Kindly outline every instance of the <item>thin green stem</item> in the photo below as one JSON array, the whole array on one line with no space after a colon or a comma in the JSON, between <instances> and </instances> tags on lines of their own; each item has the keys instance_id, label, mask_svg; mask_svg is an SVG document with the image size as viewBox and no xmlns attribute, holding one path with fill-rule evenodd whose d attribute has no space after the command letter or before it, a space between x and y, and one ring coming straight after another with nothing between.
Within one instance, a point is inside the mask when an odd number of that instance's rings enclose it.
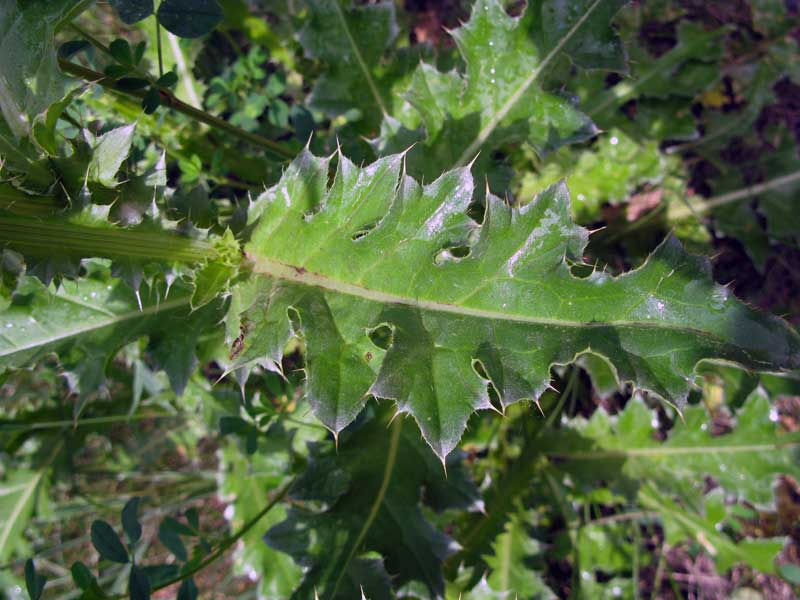
<instances>
[{"instance_id":1,"label":"thin green stem","mask_svg":"<svg viewBox=\"0 0 800 600\"><path fill-rule=\"evenodd\" d=\"M31 423L0 423L0 431L5 432L32 431L36 430L55 429L65 427L73 427L75 428L103 424L154 419L174 419L183 418L184 415L171 413L146 413L135 415L112 415L104 417L97 417L81 419L75 421L71 419L67 420L51 421Z\"/></svg>"},{"instance_id":2,"label":"thin green stem","mask_svg":"<svg viewBox=\"0 0 800 600\"><path fill-rule=\"evenodd\" d=\"M666 564L666 545L664 542L661 547L655 575L651 595L651 600L657 600L663 577Z\"/></svg>"},{"instance_id":3,"label":"thin green stem","mask_svg":"<svg viewBox=\"0 0 800 600\"><path fill-rule=\"evenodd\" d=\"M156 20L156 33L157 53L158 59L159 77L163 77L164 72L163 65L162 38L161 40L161 27L158 19L154 16Z\"/></svg>"},{"instance_id":4,"label":"thin green stem","mask_svg":"<svg viewBox=\"0 0 800 600\"><path fill-rule=\"evenodd\" d=\"M647 448L615 449L606 450L600 449L594 449L590 451L583 451L548 453L548 457L563 460L602 461L614 458L655 457L721 453L725 454L736 453L748 453L783 450L800 446L800 438L787 441L771 443L732 445L724 446L705 445L678 447L658 446Z\"/></svg>"},{"instance_id":5,"label":"thin green stem","mask_svg":"<svg viewBox=\"0 0 800 600\"><path fill-rule=\"evenodd\" d=\"M68 27L77 33L102 53L111 58L116 62L116 60L108 47L85 29L73 22L69 22Z\"/></svg>"},{"instance_id":6,"label":"thin green stem","mask_svg":"<svg viewBox=\"0 0 800 600\"><path fill-rule=\"evenodd\" d=\"M291 159L295 157L295 152L274 141L254 133L243 130L218 117L196 108L180 100L167 90L161 89L160 92L162 105L166 106L196 121L232 135L242 140L267 150L283 159ZM116 80L103 74L93 70L63 59L59 59L60 68L65 72L84 81L97 84L116 93L143 98L147 90L130 90L120 88Z\"/></svg>"},{"instance_id":7,"label":"thin green stem","mask_svg":"<svg viewBox=\"0 0 800 600\"><path fill-rule=\"evenodd\" d=\"M660 513L653 511L633 511L631 512L625 512L585 521L583 526L596 525L602 525L630 521L638 521L657 518Z\"/></svg>"},{"instance_id":8,"label":"thin green stem","mask_svg":"<svg viewBox=\"0 0 800 600\"><path fill-rule=\"evenodd\" d=\"M632 582L633 588L633 600L639 600L640 596L639 583L640 585L640 556L641 534L639 527L639 522L634 520L631 524L633 532L633 578Z\"/></svg>"},{"instance_id":9,"label":"thin green stem","mask_svg":"<svg viewBox=\"0 0 800 600\"><path fill-rule=\"evenodd\" d=\"M763 183L743 188L735 191L710 198L705 201L697 207L684 206L679 208L672 212L670 216L674 220L678 220L696 214L706 212L714 208L744 199L752 197L777 188L783 187L796 182L800 181L800 170L794 172L768 181Z\"/></svg>"}]
</instances>

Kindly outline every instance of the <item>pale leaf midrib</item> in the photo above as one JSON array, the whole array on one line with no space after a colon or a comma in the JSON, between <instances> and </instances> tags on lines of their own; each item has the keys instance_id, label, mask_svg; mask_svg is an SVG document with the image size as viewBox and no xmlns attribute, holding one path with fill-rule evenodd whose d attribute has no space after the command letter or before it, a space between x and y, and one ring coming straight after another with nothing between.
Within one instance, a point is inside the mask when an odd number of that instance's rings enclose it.
<instances>
[{"instance_id":1,"label":"pale leaf midrib","mask_svg":"<svg viewBox=\"0 0 800 600\"><path fill-rule=\"evenodd\" d=\"M528 89L539 77L543 71L582 26L592 13L603 0L595 0L581 17L561 39L557 45L548 53L538 67L528 76L480 131L475 139L464 151L454 166L458 167L466 165L473 157L483 144L491 135L495 129L522 97Z\"/></svg>"},{"instance_id":2,"label":"pale leaf midrib","mask_svg":"<svg viewBox=\"0 0 800 600\"><path fill-rule=\"evenodd\" d=\"M789 441L772 443L752 444L735 444L723 446L699 446L663 447L620 449L600 449L576 452L555 452L547 454L552 458L571 460L602 460L618 457L624 458L665 456L674 455L685 455L713 453L721 453L725 454L748 452L778 451L800 446L800 438Z\"/></svg>"},{"instance_id":3,"label":"pale leaf midrib","mask_svg":"<svg viewBox=\"0 0 800 600\"><path fill-rule=\"evenodd\" d=\"M298 284L322 289L384 304L404 305L427 311L447 313L465 317L473 317L497 321L505 321L555 327L578 328L635 327L667 330L716 339L710 332L690 327L656 321L627 321L623 320L605 321L587 321L571 320L507 313L403 296L372 289L334 279L327 276L247 252L247 256L252 264L253 272Z\"/></svg>"},{"instance_id":4,"label":"pale leaf midrib","mask_svg":"<svg viewBox=\"0 0 800 600\"><path fill-rule=\"evenodd\" d=\"M361 528L347 556L340 572L334 583L331 597L334 597L343 577L348 571L347 567L355 556L373 523L382 505L390 483L395 466L402 427L402 420L398 419L391 426L391 434L381 485Z\"/></svg>"},{"instance_id":5,"label":"pale leaf midrib","mask_svg":"<svg viewBox=\"0 0 800 600\"><path fill-rule=\"evenodd\" d=\"M150 316L159 312L189 305L190 300L187 296L181 298L146 307L141 310L135 308L127 312L114 314L113 318L107 318L96 323L88 324L52 335L45 338L37 338L26 344L19 346L11 346L0 349L0 359L19 353L45 346L107 327L138 318Z\"/></svg>"},{"instance_id":6,"label":"pale leaf midrib","mask_svg":"<svg viewBox=\"0 0 800 600\"><path fill-rule=\"evenodd\" d=\"M364 75L370 89L381 111L384 115L388 114L386 108L374 82L371 74L351 33L344 14L338 0L332 0L334 7L335 5L336 12L349 43L353 51L360 68Z\"/></svg>"},{"instance_id":7,"label":"pale leaf midrib","mask_svg":"<svg viewBox=\"0 0 800 600\"><path fill-rule=\"evenodd\" d=\"M43 470L38 472L31 479L25 487L23 492L20 496L19 500L14 506L10 514L7 515L2 531L0 531L0 552L4 549L8 541L14 524L20 516L28 500L36 488L44 473Z\"/></svg>"}]
</instances>

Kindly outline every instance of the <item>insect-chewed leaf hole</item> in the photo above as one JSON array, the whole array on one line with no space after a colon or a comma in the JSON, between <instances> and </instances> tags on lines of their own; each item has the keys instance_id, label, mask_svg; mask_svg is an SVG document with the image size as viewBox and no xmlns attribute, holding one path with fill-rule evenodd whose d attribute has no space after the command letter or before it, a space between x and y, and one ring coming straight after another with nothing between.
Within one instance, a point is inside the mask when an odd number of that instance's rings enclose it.
<instances>
[{"instance_id":1,"label":"insect-chewed leaf hole","mask_svg":"<svg viewBox=\"0 0 800 600\"><path fill-rule=\"evenodd\" d=\"M393 335L392 328L386 324L382 324L367 332L373 344L382 349L387 350L391 344Z\"/></svg>"},{"instance_id":2,"label":"insect-chewed leaf hole","mask_svg":"<svg viewBox=\"0 0 800 600\"><path fill-rule=\"evenodd\" d=\"M351 237L352 241L357 241L363 238L369 234L377 225L380 221L375 221L361 226Z\"/></svg>"}]
</instances>

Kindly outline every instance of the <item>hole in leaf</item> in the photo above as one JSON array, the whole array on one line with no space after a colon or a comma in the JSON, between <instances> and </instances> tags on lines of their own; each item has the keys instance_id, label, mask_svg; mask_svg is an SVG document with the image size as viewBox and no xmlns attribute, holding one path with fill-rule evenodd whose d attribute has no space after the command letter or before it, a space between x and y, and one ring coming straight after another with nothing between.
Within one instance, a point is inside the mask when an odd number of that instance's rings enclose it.
<instances>
[{"instance_id":1,"label":"hole in leaf","mask_svg":"<svg viewBox=\"0 0 800 600\"><path fill-rule=\"evenodd\" d=\"M483 222L485 215L486 207L484 203L479 201L475 201L470 204L467 209L467 215L474 221L479 224Z\"/></svg>"},{"instance_id":2,"label":"hole in leaf","mask_svg":"<svg viewBox=\"0 0 800 600\"><path fill-rule=\"evenodd\" d=\"M287 315L290 321L292 328L295 332L300 332L302 329L302 320L300 315L298 311L292 307L287 308Z\"/></svg>"},{"instance_id":3,"label":"hole in leaf","mask_svg":"<svg viewBox=\"0 0 800 600\"><path fill-rule=\"evenodd\" d=\"M363 238L371 232L377 225L379 221L376 221L366 224L360 227L351 237L352 241L357 241Z\"/></svg>"},{"instance_id":4,"label":"hole in leaf","mask_svg":"<svg viewBox=\"0 0 800 600\"><path fill-rule=\"evenodd\" d=\"M447 247L440 250L434 257L434 264L439 265L449 261L457 261L469 256L471 252L471 248L468 246L459 246Z\"/></svg>"},{"instance_id":5,"label":"hole in leaf","mask_svg":"<svg viewBox=\"0 0 800 600\"><path fill-rule=\"evenodd\" d=\"M490 379L486 371L482 362L477 359L473 359L472 363L472 367L476 374L482 379L489 382Z\"/></svg>"},{"instance_id":6,"label":"hole in leaf","mask_svg":"<svg viewBox=\"0 0 800 600\"><path fill-rule=\"evenodd\" d=\"M486 382L487 386L487 393L490 402L494 409L503 414L504 410L500 397L500 395L494 384L491 380L482 361L478 359L473 359L471 364L474 371L480 378Z\"/></svg>"},{"instance_id":7,"label":"hole in leaf","mask_svg":"<svg viewBox=\"0 0 800 600\"><path fill-rule=\"evenodd\" d=\"M496 411L500 413L504 413L504 408L501 401L499 394L492 382L487 383L487 393L489 397L489 401L492 406Z\"/></svg>"},{"instance_id":8,"label":"hole in leaf","mask_svg":"<svg viewBox=\"0 0 800 600\"><path fill-rule=\"evenodd\" d=\"M392 328L386 324L382 324L367 332L373 344L382 349L387 350L391 344L393 335Z\"/></svg>"}]
</instances>

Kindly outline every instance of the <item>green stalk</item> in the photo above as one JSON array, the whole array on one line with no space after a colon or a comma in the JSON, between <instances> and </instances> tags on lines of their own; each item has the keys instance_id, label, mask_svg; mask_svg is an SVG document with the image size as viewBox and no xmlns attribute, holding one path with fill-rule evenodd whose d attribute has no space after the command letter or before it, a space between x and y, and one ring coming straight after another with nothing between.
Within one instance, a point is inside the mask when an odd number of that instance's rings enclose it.
<instances>
[{"instance_id":1,"label":"green stalk","mask_svg":"<svg viewBox=\"0 0 800 600\"><path fill-rule=\"evenodd\" d=\"M5 423L0 423L0 432L18 432L23 431L27 432L31 431L49 429L59 429L65 427L79 428L94 425L104 425L125 422L154 419L174 419L183 418L184 415L177 413L144 413L135 415L113 415L102 417L96 417L81 419L74 421L73 419L65 420L41 422L29 423L17 423L13 422Z\"/></svg>"},{"instance_id":2,"label":"green stalk","mask_svg":"<svg viewBox=\"0 0 800 600\"><path fill-rule=\"evenodd\" d=\"M57 254L84 257L127 258L142 260L160 260L193 263L216 257L217 252L209 242L181 237L166 232L162 232L93 227L74 224L59 220L49 220L15 217L0 217L0 243L28 254L49 256Z\"/></svg>"},{"instance_id":3,"label":"green stalk","mask_svg":"<svg viewBox=\"0 0 800 600\"><path fill-rule=\"evenodd\" d=\"M691 214L706 212L714 208L734 202L756 196L774 189L786 186L800 181L800 170L798 170L786 175L775 178L762 183L750 186L728 193L706 199L703 203L696 207L685 206L681 206L674 210L670 215L673 220L677 220L693 215Z\"/></svg>"},{"instance_id":4,"label":"green stalk","mask_svg":"<svg viewBox=\"0 0 800 600\"><path fill-rule=\"evenodd\" d=\"M163 54L162 50L161 29L160 24L156 18L156 31L157 49L158 63L159 73L159 77L162 77L164 73L163 66Z\"/></svg>"},{"instance_id":5,"label":"green stalk","mask_svg":"<svg viewBox=\"0 0 800 600\"><path fill-rule=\"evenodd\" d=\"M281 144L260 135L243 130L218 117L196 108L180 100L167 90L161 89L160 93L162 105L166 106L196 121L225 132L247 142L265 149L283 159L294 159L295 153ZM93 70L63 59L59 59L59 64L62 71L90 83L95 83L114 92L140 98L144 97L146 90L129 90L120 88L116 80Z\"/></svg>"},{"instance_id":6,"label":"green stalk","mask_svg":"<svg viewBox=\"0 0 800 600\"><path fill-rule=\"evenodd\" d=\"M95 48L116 62L116 60L113 56L109 48L86 30L73 22L69 22L68 27L70 28L86 40Z\"/></svg>"}]
</instances>

